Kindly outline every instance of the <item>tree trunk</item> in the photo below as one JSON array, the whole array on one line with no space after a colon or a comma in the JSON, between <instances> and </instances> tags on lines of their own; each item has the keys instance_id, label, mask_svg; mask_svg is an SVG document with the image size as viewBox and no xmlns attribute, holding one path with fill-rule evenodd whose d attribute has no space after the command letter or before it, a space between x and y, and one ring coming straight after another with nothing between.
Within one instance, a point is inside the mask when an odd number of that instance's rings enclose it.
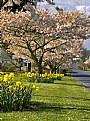
<instances>
[{"instance_id":1,"label":"tree trunk","mask_svg":"<svg viewBox=\"0 0 90 121\"><path fill-rule=\"evenodd\" d=\"M55 68L51 68L51 73L56 74L56 70L58 70L54 67Z\"/></svg>"},{"instance_id":2,"label":"tree trunk","mask_svg":"<svg viewBox=\"0 0 90 121\"><path fill-rule=\"evenodd\" d=\"M54 73L54 70L55 69L51 68L51 73Z\"/></svg>"},{"instance_id":3,"label":"tree trunk","mask_svg":"<svg viewBox=\"0 0 90 121\"><path fill-rule=\"evenodd\" d=\"M20 66L19 69L21 72L21 67L23 66Z\"/></svg>"},{"instance_id":4,"label":"tree trunk","mask_svg":"<svg viewBox=\"0 0 90 121\"><path fill-rule=\"evenodd\" d=\"M54 64L53 68L51 68L51 73L57 74L56 73L57 69L56 64L55 62L55 66Z\"/></svg>"},{"instance_id":5,"label":"tree trunk","mask_svg":"<svg viewBox=\"0 0 90 121\"><path fill-rule=\"evenodd\" d=\"M43 73L42 64L43 63L38 63L40 62L36 63L37 71L36 72L37 76L38 76Z\"/></svg>"}]
</instances>

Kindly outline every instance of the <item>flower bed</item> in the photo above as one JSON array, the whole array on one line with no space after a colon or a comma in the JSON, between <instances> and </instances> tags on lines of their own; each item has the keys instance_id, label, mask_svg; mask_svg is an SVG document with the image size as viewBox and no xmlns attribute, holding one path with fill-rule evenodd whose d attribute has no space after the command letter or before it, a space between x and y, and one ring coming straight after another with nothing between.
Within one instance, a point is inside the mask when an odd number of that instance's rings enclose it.
<instances>
[{"instance_id":1,"label":"flower bed","mask_svg":"<svg viewBox=\"0 0 90 121\"><path fill-rule=\"evenodd\" d=\"M18 80L16 82L15 79L14 73L10 73L0 77L0 83L1 81L0 86L0 109L1 111L5 111L20 110L24 110L22 109L26 107L30 104L31 100L32 94L34 91L34 90L38 90L39 87L36 86L36 82L37 84L36 80L34 83L26 84L28 83L24 84L22 76L20 75Z\"/></svg>"},{"instance_id":2,"label":"flower bed","mask_svg":"<svg viewBox=\"0 0 90 121\"><path fill-rule=\"evenodd\" d=\"M25 78L29 81L34 82L32 81L37 80L39 84L40 83L53 83L55 79L56 80L61 80L61 78L65 75L63 74L50 74L44 73L46 74L41 74L38 76L34 73L27 72L29 73L25 73Z\"/></svg>"}]
</instances>

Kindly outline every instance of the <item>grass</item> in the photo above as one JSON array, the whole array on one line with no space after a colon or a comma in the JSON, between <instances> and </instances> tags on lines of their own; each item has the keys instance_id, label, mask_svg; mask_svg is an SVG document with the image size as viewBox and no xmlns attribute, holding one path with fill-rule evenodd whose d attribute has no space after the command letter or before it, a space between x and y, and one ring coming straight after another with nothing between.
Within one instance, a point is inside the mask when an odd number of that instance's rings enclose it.
<instances>
[{"instance_id":1,"label":"grass","mask_svg":"<svg viewBox=\"0 0 90 121\"><path fill-rule=\"evenodd\" d=\"M39 83L38 85L40 86L40 90L35 93L32 98L32 108L28 109L30 110L19 112L1 112L0 115L0 121L90 121L90 92L82 85L78 82L76 81L71 77L63 77L62 80L58 81L55 81L54 84Z\"/></svg>"}]
</instances>

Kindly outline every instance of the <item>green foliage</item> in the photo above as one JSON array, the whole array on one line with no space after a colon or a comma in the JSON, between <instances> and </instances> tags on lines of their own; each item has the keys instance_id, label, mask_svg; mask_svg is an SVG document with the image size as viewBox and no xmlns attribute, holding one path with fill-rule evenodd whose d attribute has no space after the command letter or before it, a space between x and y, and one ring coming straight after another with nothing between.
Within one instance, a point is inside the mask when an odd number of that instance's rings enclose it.
<instances>
[{"instance_id":1,"label":"green foliage","mask_svg":"<svg viewBox=\"0 0 90 121\"><path fill-rule=\"evenodd\" d=\"M44 77L40 77L38 78L37 79L38 83L54 83L54 79L52 78Z\"/></svg>"},{"instance_id":2,"label":"green foliage","mask_svg":"<svg viewBox=\"0 0 90 121\"><path fill-rule=\"evenodd\" d=\"M39 88L37 87L36 86L36 81L34 85L33 83L31 84L26 85L22 83L23 79L24 78L20 78L22 77L20 76L18 81L14 81L14 74L12 73L9 74L7 74L2 77L0 77L0 82L1 80L0 87L0 93L1 91L0 96L0 105L1 109L0 110L3 111L11 111L16 110L20 111L18 110L23 110L25 108L29 105L30 105L31 99L32 94L33 90L37 90Z\"/></svg>"},{"instance_id":3,"label":"green foliage","mask_svg":"<svg viewBox=\"0 0 90 121\"><path fill-rule=\"evenodd\" d=\"M71 76L71 72L73 72L69 69L63 69L61 70L65 77L66 76Z\"/></svg>"}]
</instances>

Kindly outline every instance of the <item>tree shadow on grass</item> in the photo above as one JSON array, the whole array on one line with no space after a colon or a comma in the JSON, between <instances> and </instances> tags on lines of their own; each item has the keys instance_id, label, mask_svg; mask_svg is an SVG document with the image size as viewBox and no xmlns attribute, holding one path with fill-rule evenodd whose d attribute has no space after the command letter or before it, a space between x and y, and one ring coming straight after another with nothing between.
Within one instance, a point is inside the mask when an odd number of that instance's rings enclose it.
<instances>
[{"instance_id":1,"label":"tree shadow on grass","mask_svg":"<svg viewBox=\"0 0 90 121\"><path fill-rule=\"evenodd\" d=\"M45 95L34 95L36 96L45 97L58 98L62 98L71 99L69 100L74 99L78 101L80 100L85 101L90 101L90 98L86 98L76 97L64 96L63 97L59 96L55 96L51 95L53 96L49 95L51 96Z\"/></svg>"},{"instance_id":2,"label":"tree shadow on grass","mask_svg":"<svg viewBox=\"0 0 90 121\"><path fill-rule=\"evenodd\" d=\"M90 111L90 107L85 107L87 106L83 107L85 106L76 106L72 104L64 105L63 105L56 103L48 103L36 101L32 101L27 107L23 108L23 110L19 111L20 112L29 111L34 112L32 111L45 112L54 112L62 114L66 113L68 111L73 111L71 110L75 111L73 110L82 111ZM12 112L12 111L8 111L8 112ZM16 112L18 111L14 111L15 112Z\"/></svg>"},{"instance_id":3,"label":"tree shadow on grass","mask_svg":"<svg viewBox=\"0 0 90 121\"><path fill-rule=\"evenodd\" d=\"M62 83L58 82L60 83L56 83L56 81L54 84L66 85L74 86L85 87L81 84L77 84L65 83L64 82Z\"/></svg>"},{"instance_id":4,"label":"tree shadow on grass","mask_svg":"<svg viewBox=\"0 0 90 121\"><path fill-rule=\"evenodd\" d=\"M23 110L26 111L40 111L49 112L47 111L54 112L65 112L71 110L79 110L82 111L80 110L86 111L90 111L90 107L76 107L73 105L65 105L67 106L63 105L58 105L54 103L54 104L47 103L41 102L31 102L30 107L26 109Z\"/></svg>"}]
</instances>

